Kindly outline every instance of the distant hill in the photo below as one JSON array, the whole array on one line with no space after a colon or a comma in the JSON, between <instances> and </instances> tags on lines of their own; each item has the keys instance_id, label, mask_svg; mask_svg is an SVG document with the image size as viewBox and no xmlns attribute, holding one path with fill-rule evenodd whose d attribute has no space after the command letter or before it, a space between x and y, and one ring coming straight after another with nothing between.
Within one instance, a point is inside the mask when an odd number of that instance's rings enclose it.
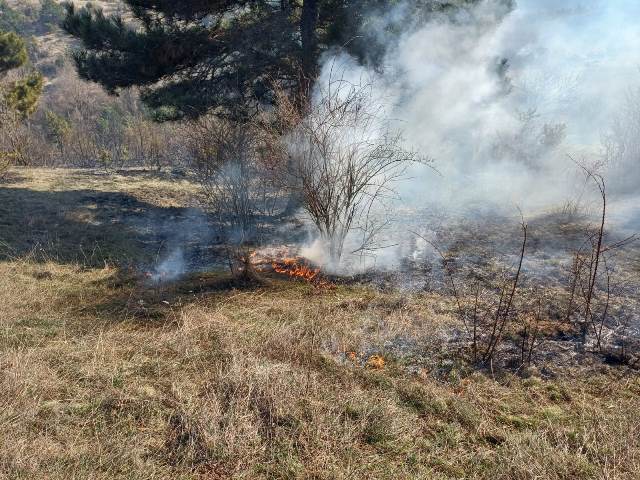
<instances>
[{"instance_id":1,"label":"distant hill","mask_svg":"<svg viewBox=\"0 0 640 480\"><path fill-rule=\"evenodd\" d=\"M74 44L74 39L64 33L59 25L64 16L64 10L61 5L62 0L0 0L0 31L14 31L26 39L28 43L31 62L50 80L56 77L58 72L63 64L67 51ZM103 8L105 12L114 13L123 5L117 0L109 1L92 1L93 4ZM84 1L75 1L79 6L90 2Z\"/></svg>"}]
</instances>

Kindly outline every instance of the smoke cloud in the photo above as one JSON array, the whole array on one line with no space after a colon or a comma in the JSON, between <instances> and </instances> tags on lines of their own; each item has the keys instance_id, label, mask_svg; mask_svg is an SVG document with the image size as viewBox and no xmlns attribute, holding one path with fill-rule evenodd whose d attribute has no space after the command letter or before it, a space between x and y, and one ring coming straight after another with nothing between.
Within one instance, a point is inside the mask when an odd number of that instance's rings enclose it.
<instances>
[{"instance_id":1,"label":"smoke cloud","mask_svg":"<svg viewBox=\"0 0 640 480\"><path fill-rule=\"evenodd\" d=\"M630 196L639 194L640 174L636 130L619 127L635 122L635 128L640 125L640 103L629 105L640 82L640 31L637 27L640 3L630 0L563 0L521 0L511 7L499 0L487 0L453 15L436 15L421 23L404 22L403 31L391 37L380 21L370 22L388 47L381 66L375 69L364 66L343 52L335 52L324 59L320 84L326 83L337 74L355 83L370 82L389 115L403 133L408 146L433 158L439 174L420 165L411 168L406 180L397 186L403 208L434 210L463 215L469 211L516 212L517 205L527 217L578 199L588 202L592 188L575 162L596 166L608 180L611 202L621 201L619 224L629 227L639 223L637 209L630 208ZM408 9L402 5L381 16L397 23Z\"/></svg>"}]
</instances>

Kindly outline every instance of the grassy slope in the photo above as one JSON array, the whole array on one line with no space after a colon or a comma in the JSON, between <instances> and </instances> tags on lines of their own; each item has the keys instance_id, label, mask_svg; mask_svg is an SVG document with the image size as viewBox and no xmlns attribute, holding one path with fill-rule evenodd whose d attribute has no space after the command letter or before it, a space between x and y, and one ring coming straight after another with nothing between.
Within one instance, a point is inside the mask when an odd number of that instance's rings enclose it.
<instances>
[{"instance_id":1,"label":"grassy slope","mask_svg":"<svg viewBox=\"0 0 640 480\"><path fill-rule=\"evenodd\" d=\"M177 221L189 214L188 204L195 191L195 186L186 179L132 170L126 174L107 174L77 170L15 169L8 177L0 191L0 258L22 257L27 254L37 254L39 260L50 259L63 263L77 263L102 265L107 262L153 261L164 238L149 228L171 219ZM170 229L173 225L169 222L166 227Z\"/></svg>"},{"instance_id":2,"label":"grassy slope","mask_svg":"<svg viewBox=\"0 0 640 480\"><path fill-rule=\"evenodd\" d=\"M389 332L438 331L439 325L448 322L447 299L373 292L363 287L343 287L321 292L306 284L270 279L258 288L235 288L223 274L197 275L170 286L153 287L112 266L86 266L66 256L23 254L0 261L0 478L391 478L640 478L640 443L639 432L640 379L609 367L584 373L571 371L554 380L505 376L495 380L480 373L462 374L453 370L438 380L427 370L408 375L401 359L388 358L383 370L368 369L344 356L346 351L365 352L382 345ZM98 177L77 172L40 170L37 175L23 171L19 179L0 187L3 204L26 191L66 191L91 189L128 194L150 204L183 203L168 180L138 177L121 182L118 176ZM4 231L15 232L4 216L0 239L20 243L20 237L3 238ZM25 221L31 212L23 209L9 217L11 222ZM40 229L55 228L43 219Z\"/></svg>"}]
</instances>

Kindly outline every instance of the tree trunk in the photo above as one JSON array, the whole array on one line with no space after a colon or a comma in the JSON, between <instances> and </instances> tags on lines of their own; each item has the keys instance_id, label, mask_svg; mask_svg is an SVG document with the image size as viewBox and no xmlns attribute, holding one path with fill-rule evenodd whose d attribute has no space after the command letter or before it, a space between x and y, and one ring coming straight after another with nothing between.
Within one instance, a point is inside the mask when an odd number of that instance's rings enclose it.
<instances>
[{"instance_id":1,"label":"tree trunk","mask_svg":"<svg viewBox=\"0 0 640 480\"><path fill-rule=\"evenodd\" d=\"M301 67L299 85L300 106L304 109L308 104L311 89L317 73L317 38L316 31L318 19L318 0L304 0L302 8L300 23L301 44L302 50Z\"/></svg>"}]
</instances>

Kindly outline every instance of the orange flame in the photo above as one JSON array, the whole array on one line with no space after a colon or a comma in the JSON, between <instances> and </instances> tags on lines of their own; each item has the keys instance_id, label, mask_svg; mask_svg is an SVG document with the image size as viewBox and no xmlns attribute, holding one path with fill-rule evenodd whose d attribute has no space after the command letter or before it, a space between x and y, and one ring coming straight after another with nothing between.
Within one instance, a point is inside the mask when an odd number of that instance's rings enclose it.
<instances>
[{"instance_id":1,"label":"orange flame","mask_svg":"<svg viewBox=\"0 0 640 480\"><path fill-rule=\"evenodd\" d=\"M386 363L385 358L380 355L375 354L370 357L369 358L366 363L366 366L369 368L379 370L384 368Z\"/></svg>"},{"instance_id":2,"label":"orange flame","mask_svg":"<svg viewBox=\"0 0 640 480\"><path fill-rule=\"evenodd\" d=\"M281 260L272 262L272 267L275 272L288 275L295 278L301 278L310 282L314 281L320 272L320 269L312 268L306 265L301 259L295 258L285 258Z\"/></svg>"},{"instance_id":3,"label":"orange flame","mask_svg":"<svg viewBox=\"0 0 640 480\"><path fill-rule=\"evenodd\" d=\"M310 265L306 259L296 254L294 249L288 246L281 246L279 247L268 247L259 251L255 251L251 254L250 259L251 263L260 271L268 270L269 266L273 272L293 278L301 279L314 285L314 287L321 289L332 289L335 285L331 282L325 279L321 273L321 269Z\"/></svg>"}]
</instances>

